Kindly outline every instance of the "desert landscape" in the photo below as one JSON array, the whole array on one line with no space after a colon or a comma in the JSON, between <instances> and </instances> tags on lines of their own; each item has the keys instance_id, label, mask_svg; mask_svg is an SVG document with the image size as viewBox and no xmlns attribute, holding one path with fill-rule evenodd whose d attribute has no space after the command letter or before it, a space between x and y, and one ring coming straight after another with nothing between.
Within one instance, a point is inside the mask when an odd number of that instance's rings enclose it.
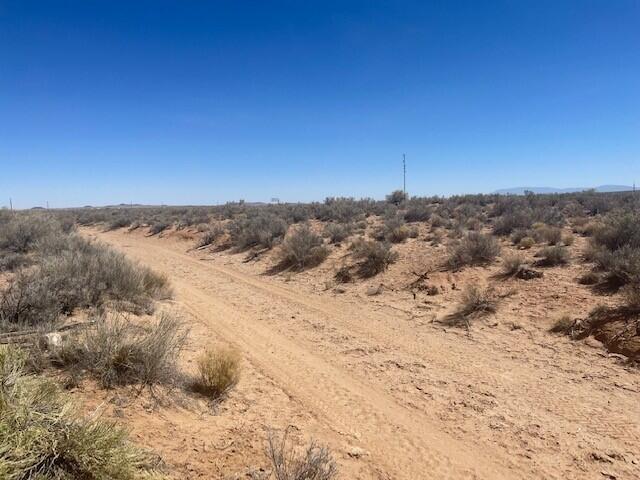
<instances>
[{"instance_id":1,"label":"desert landscape","mask_svg":"<svg viewBox=\"0 0 640 480\"><path fill-rule=\"evenodd\" d=\"M155 478L288 479L545 478L636 478L640 472L640 384L637 365L640 349L640 197L633 192L462 196L447 198L407 198L398 190L382 201L335 198L312 204L228 204L211 207L117 207L43 211L2 212L0 238L2 274L1 325L2 416L0 468L6 478ZM81 450L89 437L93 448Z\"/></svg>"},{"instance_id":2,"label":"desert landscape","mask_svg":"<svg viewBox=\"0 0 640 480\"><path fill-rule=\"evenodd\" d=\"M347 1L235 0L0 0L0 480L640 480L640 68L640 0Z\"/></svg>"}]
</instances>

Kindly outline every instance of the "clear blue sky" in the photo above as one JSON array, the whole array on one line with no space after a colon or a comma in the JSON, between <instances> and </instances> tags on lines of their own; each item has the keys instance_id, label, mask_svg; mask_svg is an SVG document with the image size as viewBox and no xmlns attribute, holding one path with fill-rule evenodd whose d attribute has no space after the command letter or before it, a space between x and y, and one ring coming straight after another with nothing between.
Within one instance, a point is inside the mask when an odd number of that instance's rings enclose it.
<instances>
[{"instance_id":1,"label":"clear blue sky","mask_svg":"<svg viewBox=\"0 0 640 480\"><path fill-rule=\"evenodd\" d=\"M192 1L0 0L0 206L11 196L18 207L38 205L64 206L126 202L184 204L206 204L235 199L306 201L334 195L381 196L402 184L401 154L408 154L408 192L418 195L475 192L522 185L568 187L640 181L640 1L604 0L414 1Z\"/></svg>"}]
</instances>

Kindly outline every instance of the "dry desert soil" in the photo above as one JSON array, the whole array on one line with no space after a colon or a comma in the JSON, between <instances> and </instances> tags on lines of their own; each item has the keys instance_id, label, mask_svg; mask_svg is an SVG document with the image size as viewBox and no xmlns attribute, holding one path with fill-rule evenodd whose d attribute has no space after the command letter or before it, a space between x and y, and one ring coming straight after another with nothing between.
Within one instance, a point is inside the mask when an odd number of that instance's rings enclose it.
<instances>
[{"instance_id":1,"label":"dry desert soil","mask_svg":"<svg viewBox=\"0 0 640 480\"><path fill-rule=\"evenodd\" d=\"M151 237L138 232L85 230L84 234L114 246L131 258L169 276L176 298L165 306L179 312L192 331L183 368L192 368L195 354L207 345L229 344L240 350L243 358L242 380L227 399L215 408L171 401L159 404L115 398L113 393L87 389L82 394L89 405L107 404L105 414L126 423L136 441L160 454L177 479L266 478L269 471L265 448L268 431L289 428L300 445L312 438L331 447L343 479L640 479L640 382L637 370L604 350L595 341L575 342L546 331L559 313L583 314L595 305L593 295L575 282L579 266L546 270L544 279L496 282L504 298L496 315L477 321L469 331L444 326L436 320L453 309L462 284L485 283L492 273L471 268L459 273L435 273L430 279L440 290L439 296L417 296L400 287L412 280L410 272L428 267L430 253L406 255L414 264L399 264L370 281L337 289L327 281L340 261L339 253L316 269L293 276L265 274L265 265L243 261L244 255L194 250L192 241L173 234ZM379 295L370 295L372 286L383 284ZM411 253L412 244L401 246Z\"/></svg>"}]
</instances>

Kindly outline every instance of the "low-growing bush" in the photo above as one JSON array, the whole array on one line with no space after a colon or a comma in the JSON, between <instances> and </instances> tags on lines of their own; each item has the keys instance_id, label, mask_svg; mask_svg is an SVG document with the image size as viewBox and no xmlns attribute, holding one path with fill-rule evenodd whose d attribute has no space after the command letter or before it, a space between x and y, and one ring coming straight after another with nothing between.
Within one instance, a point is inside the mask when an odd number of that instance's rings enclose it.
<instances>
[{"instance_id":1,"label":"low-growing bush","mask_svg":"<svg viewBox=\"0 0 640 480\"><path fill-rule=\"evenodd\" d=\"M450 268L457 269L467 265L485 265L490 263L500 254L500 246L496 239L490 235L477 232L470 232L461 241L450 250L447 262Z\"/></svg>"},{"instance_id":2,"label":"low-growing bush","mask_svg":"<svg viewBox=\"0 0 640 480\"><path fill-rule=\"evenodd\" d=\"M640 248L640 214L634 213L628 213L620 216L611 216L606 219L603 225L594 232L593 239L596 245L605 246L609 251L614 251L626 246L632 248Z\"/></svg>"},{"instance_id":3,"label":"low-growing bush","mask_svg":"<svg viewBox=\"0 0 640 480\"><path fill-rule=\"evenodd\" d=\"M529 249L533 247L536 243L534 238L527 236L521 239L518 244L520 248L525 249Z\"/></svg>"},{"instance_id":4,"label":"low-growing bush","mask_svg":"<svg viewBox=\"0 0 640 480\"><path fill-rule=\"evenodd\" d=\"M151 311L155 300L170 297L171 291L167 279L145 267L131 262L122 254L106 246L89 242L75 235L56 237L42 248L45 253L36 268L19 272L13 280L0 294L0 328L13 328L26 325L31 326L52 322L60 315L72 313L76 308L100 307L109 301L121 309L133 311Z\"/></svg>"},{"instance_id":5,"label":"low-growing bush","mask_svg":"<svg viewBox=\"0 0 640 480\"><path fill-rule=\"evenodd\" d=\"M543 225L534 231L536 235L539 239L539 241L544 242L551 246L556 245L560 243L562 239L562 230L558 227Z\"/></svg>"},{"instance_id":6,"label":"low-growing bush","mask_svg":"<svg viewBox=\"0 0 640 480\"><path fill-rule=\"evenodd\" d=\"M270 431L268 441L267 455L271 462L274 476L276 480L331 480L337 477L338 468L329 450L313 441L301 452L297 452L288 440L289 429L287 429L280 440Z\"/></svg>"},{"instance_id":7,"label":"low-growing bush","mask_svg":"<svg viewBox=\"0 0 640 480\"><path fill-rule=\"evenodd\" d=\"M606 272L606 280L613 286L620 287L640 278L640 249L633 248L629 246L624 246L616 250L610 251L604 248L597 248L589 253L595 265L596 269Z\"/></svg>"},{"instance_id":8,"label":"low-growing bush","mask_svg":"<svg viewBox=\"0 0 640 480\"><path fill-rule=\"evenodd\" d=\"M392 243L400 243L406 240L409 236L409 229L405 226L404 221L401 216L395 216L385 220L383 231L383 238L388 241Z\"/></svg>"},{"instance_id":9,"label":"low-growing bush","mask_svg":"<svg viewBox=\"0 0 640 480\"><path fill-rule=\"evenodd\" d=\"M169 223L165 222L159 222L152 224L150 228L149 229L149 233L152 235L156 235L161 233L166 230L171 226Z\"/></svg>"},{"instance_id":10,"label":"low-growing bush","mask_svg":"<svg viewBox=\"0 0 640 480\"><path fill-rule=\"evenodd\" d=\"M227 348L208 348L197 360L197 374L191 384L193 390L203 395L213 399L218 399L223 396L238 383L240 376L240 354L235 350Z\"/></svg>"},{"instance_id":11,"label":"low-growing bush","mask_svg":"<svg viewBox=\"0 0 640 480\"><path fill-rule=\"evenodd\" d=\"M326 225L324 231L324 235L329 238L329 242L333 244L337 244L342 242L348 238L352 234L353 230L353 224L335 223L330 223Z\"/></svg>"},{"instance_id":12,"label":"low-growing bush","mask_svg":"<svg viewBox=\"0 0 640 480\"><path fill-rule=\"evenodd\" d=\"M492 313L495 313L497 306L497 298L494 291L490 288L482 288L475 285L471 285L463 290L458 311L458 313L466 317L473 315Z\"/></svg>"},{"instance_id":13,"label":"low-growing bush","mask_svg":"<svg viewBox=\"0 0 640 480\"><path fill-rule=\"evenodd\" d=\"M393 263L397 260L398 254L391 249L391 245L385 242L361 240L353 243L353 255L355 259L360 260L358 270L360 275L366 278L374 276L384 271Z\"/></svg>"},{"instance_id":14,"label":"low-growing bush","mask_svg":"<svg viewBox=\"0 0 640 480\"><path fill-rule=\"evenodd\" d=\"M129 442L126 431L112 423L104 421L95 415L83 417L64 393L48 379L27 375L25 368L26 354L15 348L0 345L0 478L11 480L37 479L42 480L91 479L128 480L141 479L147 474L152 474L150 455L144 452ZM154 478L162 478L156 473Z\"/></svg>"},{"instance_id":15,"label":"low-growing bush","mask_svg":"<svg viewBox=\"0 0 640 480\"><path fill-rule=\"evenodd\" d=\"M394 205L399 205L404 202L407 198L406 194L401 190L396 190L386 196L386 201Z\"/></svg>"},{"instance_id":16,"label":"low-growing bush","mask_svg":"<svg viewBox=\"0 0 640 480\"><path fill-rule=\"evenodd\" d=\"M224 230L221 226L217 225L214 227L208 228L204 230L202 235L198 241L196 247L201 248L212 244L219 238L224 234Z\"/></svg>"},{"instance_id":17,"label":"low-growing bush","mask_svg":"<svg viewBox=\"0 0 640 480\"><path fill-rule=\"evenodd\" d=\"M535 254L535 256L540 259L535 263L540 266L549 267L565 265L569 262L569 254L566 247L556 245L556 246L545 247Z\"/></svg>"},{"instance_id":18,"label":"low-growing bush","mask_svg":"<svg viewBox=\"0 0 640 480\"><path fill-rule=\"evenodd\" d=\"M272 248L283 239L287 231L288 226L286 221L274 214L260 211L249 217L241 217L236 219L229 224L229 231L232 243L239 249L245 249L258 246L265 248Z\"/></svg>"},{"instance_id":19,"label":"low-growing bush","mask_svg":"<svg viewBox=\"0 0 640 480\"><path fill-rule=\"evenodd\" d=\"M550 332L555 333L568 334L573 327L575 322L573 320L569 315L563 315L555 321L553 325L549 329Z\"/></svg>"},{"instance_id":20,"label":"low-growing bush","mask_svg":"<svg viewBox=\"0 0 640 480\"><path fill-rule=\"evenodd\" d=\"M507 276L515 276L521 269L525 263L524 259L521 255L515 254L508 254L503 256L502 260L502 275Z\"/></svg>"},{"instance_id":21,"label":"low-growing bush","mask_svg":"<svg viewBox=\"0 0 640 480\"><path fill-rule=\"evenodd\" d=\"M186 341L187 333L179 321L165 313L157 320L145 325L134 323L127 316L98 317L95 323L83 331L67 338L60 349L54 353L54 363L60 366L80 367L92 373L106 389L118 385L128 385L133 384L151 387L158 384L173 385L178 378L177 359Z\"/></svg>"},{"instance_id":22,"label":"low-growing bush","mask_svg":"<svg viewBox=\"0 0 640 480\"><path fill-rule=\"evenodd\" d=\"M429 220L431 216L431 208L425 205L419 204L417 205L412 205L408 208L404 214L404 220L408 222L425 222Z\"/></svg>"},{"instance_id":23,"label":"low-growing bush","mask_svg":"<svg viewBox=\"0 0 640 480\"><path fill-rule=\"evenodd\" d=\"M280 262L281 266L289 266L301 270L305 268L316 266L323 262L329 254L327 247L323 245L322 237L314 233L306 224L297 228L286 237L280 248Z\"/></svg>"}]
</instances>

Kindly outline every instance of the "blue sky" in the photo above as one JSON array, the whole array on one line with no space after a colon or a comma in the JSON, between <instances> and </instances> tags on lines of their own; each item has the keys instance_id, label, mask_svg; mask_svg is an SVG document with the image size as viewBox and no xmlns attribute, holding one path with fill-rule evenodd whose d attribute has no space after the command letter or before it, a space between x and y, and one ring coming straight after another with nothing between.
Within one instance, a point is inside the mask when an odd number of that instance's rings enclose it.
<instances>
[{"instance_id":1,"label":"blue sky","mask_svg":"<svg viewBox=\"0 0 640 480\"><path fill-rule=\"evenodd\" d=\"M379 197L402 185L401 153L407 153L409 193L419 195L476 192L521 185L569 187L640 181L640 2L635 0L435 1L162 1L58 1L0 1L0 206L11 196L18 208L36 205L73 206L127 202L181 204L210 204L234 199L306 201L337 195Z\"/></svg>"}]
</instances>

